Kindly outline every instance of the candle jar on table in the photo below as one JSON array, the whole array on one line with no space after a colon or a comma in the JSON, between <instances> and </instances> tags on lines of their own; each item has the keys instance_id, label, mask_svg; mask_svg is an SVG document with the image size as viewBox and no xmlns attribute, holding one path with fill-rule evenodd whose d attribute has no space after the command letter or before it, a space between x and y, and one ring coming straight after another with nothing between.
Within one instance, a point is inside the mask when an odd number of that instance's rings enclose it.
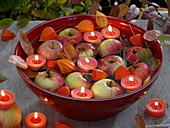
<instances>
[{"instance_id":1,"label":"candle jar on table","mask_svg":"<svg viewBox=\"0 0 170 128\"><path fill-rule=\"evenodd\" d=\"M16 103L15 102L15 97L14 93L8 90L0 90L0 124L1 122L0 127L3 128L14 128L14 127L18 128L20 127L21 119L21 113L20 109Z\"/></svg>"},{"instance_id":2,"label":"candle jar on table","mask_svg":"<svg viewBox=\"0 0 170 128\"><path fill-rule=\"evenodd\" d=\"M160 118L164 116L166 111L166 104L165 100L161 99L151 99L147 101L146 106L146 114L151 117L158 118Z\"/></svg>"},{"instance_id":3,"label":"candle jar on table","mask_svg":"<svg viewBox=\"0 0 170 128\"><path fill-rule=\"evenodd\" d=\"M27 128L46 128L46 116L43 114L39 112L33 112L35 113L31 113L27 115L26 120L26 124Z\"/></svg>"}]
</instances>

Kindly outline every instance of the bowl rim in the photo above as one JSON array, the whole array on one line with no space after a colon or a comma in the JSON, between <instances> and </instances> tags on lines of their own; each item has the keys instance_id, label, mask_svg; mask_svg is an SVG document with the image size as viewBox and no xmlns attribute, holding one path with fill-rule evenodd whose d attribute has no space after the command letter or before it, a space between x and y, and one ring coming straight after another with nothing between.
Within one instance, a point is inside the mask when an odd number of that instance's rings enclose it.
<instances>
[{"instance_id":1,"label":"bowl rim","mask_svg":"<svg viewBox=\"0 0 170 128\"><path fill-rule=\"evenodd\" d=\"M85 99L81 99L70 97L63 96L53 92L47 90L41 87L30 79L23 73L22 72L21 68L20 68L16 66L17 69L19 74L29 83L38 89L49 94L55 96L53 97L57 96L64 99L79 101L94 102L101 102L106 101L117 100L126 97L130 96L137 93L146 88L155 81L158 76L159 76L161 68L162 68L163 64L164 57L163 53L163 49L159 42L157 41L155 42L159 44L161 51L161 63L159 67L155 72L155 73L152 77L150 81L145 85L133 91L123 94L108 98L99 98ZM65 16L49 20L41 23L32 28L28 31L27 30L26 35L30 34L33 31L41 26L51 22L56 22L54 21L59 20L67 18L81 17L86 16L91 17L95 17L95 15L93 14L74 14L76 15ZM143 28L133 23L125 21L125 20L114 17L108 16L106 17L109 18L115 19L121 22L127 23L145 32L147 31ZM19 40L15 48L14 53L15 54L17 54L17 48L20 44L20 42ZM27 84L26 86L28 87Z\"/></svg>"}]
</instances>

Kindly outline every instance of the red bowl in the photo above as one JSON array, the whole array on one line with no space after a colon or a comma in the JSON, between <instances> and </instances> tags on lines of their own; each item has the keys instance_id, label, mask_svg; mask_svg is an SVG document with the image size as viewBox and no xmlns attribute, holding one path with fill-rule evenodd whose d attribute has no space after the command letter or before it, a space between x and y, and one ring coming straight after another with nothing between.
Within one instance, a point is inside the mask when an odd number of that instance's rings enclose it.
<instances>
[{"instance_id":1,"label":"red bowl","mask_svg":"<svg viewBox=\"0 0 170 128\"><path fill-rule=\"evenodd\" d=\"M111 98L95 99L86 100L84 99L74 99L76 98L62 96L46 90L40 87L26 76L22 71L21 69L17 67L18 72L20 75L25 84L30 88L32 92L36 94L42 101L53 109L62 114L73 119L84 121L94 121L104 119L112 116L127 108L144 95L149 89L157 78L160 72L162 66L163 60L163 52L161 47L157 41L148 47L152 50L154 56L161 61L161 64L157 70L155 71L153 76L149 82L145 85L140 88L133 91L132 92L120 95ZM34 48L36 50L40 44L38 41L41 33L44 28L50 26L56 30L63 28L70 27L72 27L76 25L81 21L85 19L89 19L95 23L95 15L70 15L72 16L68 16L54 19L40 24L30 30L26 33ZM123 34L129 37L132 35L129 25L131 25L132 29L133 29L134 33L139 33L143 35L146 30L138 26L120 19L112 17L107 17L110 25L116 27L120 30L121 34ZM19 42L18 43L14 53L24 59L27 57L25 53L22 49ZM49 101L45 100L44 99L49 99L47 100ZM151 43L153 42L149 42L147 43Z\"/></svg>"}]
</instances>

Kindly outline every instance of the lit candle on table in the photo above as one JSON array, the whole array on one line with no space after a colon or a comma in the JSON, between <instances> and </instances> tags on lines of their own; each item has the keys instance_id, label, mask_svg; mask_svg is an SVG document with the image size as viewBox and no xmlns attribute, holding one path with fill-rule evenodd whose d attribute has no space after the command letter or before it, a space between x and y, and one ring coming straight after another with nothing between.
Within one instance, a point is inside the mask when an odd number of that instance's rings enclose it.
<instances>
[{"instance_id":1,"label":"lit candle on table","mask_svg":"<svg viewBox=\"0 0 170 128\"><path fill-rule=\"evenodd\" d=\"M104 28L103 28L101 32L104 37L108 39L112 39L117 38L120 36L120 31L116 28L109 25L108 27Z\"/></svg>"},{"instance_id":2,"label":"lit candle on table","mask_svg":"<svg viewBox=\"0 0 170 128\"><path fill-rule=\"evenodd\" d=\"M78 59L77 64L79 68L85 71L87 71L92 70L96 68L98 63L97 60L91 57L80 57L82 58Z\"/></svg>"},{"instance_id":3,"label":"lit candle on table","mask_svg":"<svg viewBox=\"0 0 170 128\"><path fill-rule=\"evenodd\" d=\"M163 117L165 115L166 109L166 104L165 100L161 99L151 99L147 101L146 106L146 111L147 115L151 116L149 117L159 118Z\"/></svg>"},{"instance_id":4,"label":"lit candle on table","mask_svg":"<svg viewBox=\"0 0 170 128\"><path fill-rule=\"evenodd\" d=\"M31 69L36 70L41 68L46 64L46 60L43 56L39 55L30 55L32 56L28 56L26 59L26 62Z\"/></svg>"},{"instance_id":5,"label":"lit candle on table","mask_svg":"<svg viewBox=\"0 0 170 128\"><path fill-rule=\"evenodd\" d=\"M82 87L81 88L77 88L72 90L71 93L72 97L76 98L85 99L89 99L93 97L93 95L92 91L86 88Z\"/></svg>"},{"instance_id":6,"label":"lit candle on table","mask_svg":"<svg viewBox=\"0 0 170 128\"><path fill-rule=\"evenodd\" d=\"M14 104L15 96L11 91L7 90L1 90L0 93L0 110L7 110L11 108L12 108L12 107Z\"/></svg>"},{"instance_id":7,"label":"lit candle on table","mask_svg":"<svg viewBox=\"0 0 170 128\"><path fill-rule=\"evenodd\" d=\"M33 112L35 113L31 113L27 115L26 120L26 124L27 128L46 128L46 116L44 114L37 112Z\"/></svg>"},{"instance_id":8,"label":"lit candle on table","mask_svg":"<svg viewBox=\"0 0 170 128\"><path fill-rule=\"evenodd\" d=\"M139 77L135 75L128 75L124 77L121 79L121 84L122 88L126 89L127 90L132 91L136 89L137 89L142 86L142 79Z\"/></svg>"},{"instance_id":9,"label":"lit candle on table","mask_svg":"<svg viewBox=\"0 0 170 128\"><path fill-rule=\"evenodd\" d=\"M86 32L83 37L85 41L89 42L90 43L100 43L103 37L101 33L97 31L92 31L94 32Z\"/></svg>"}]
</instances>

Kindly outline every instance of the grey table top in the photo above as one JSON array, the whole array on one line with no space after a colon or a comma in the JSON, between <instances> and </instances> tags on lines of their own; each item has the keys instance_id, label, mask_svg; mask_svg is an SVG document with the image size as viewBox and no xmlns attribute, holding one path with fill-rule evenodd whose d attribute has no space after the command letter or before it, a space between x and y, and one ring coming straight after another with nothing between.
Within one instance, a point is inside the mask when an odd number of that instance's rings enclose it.
<instances>
[{"instance_id":1,"label":"grey table top","mask_svg":"<svg viewBox=\"0 0 170 128\"><path fill-rule=\"evenodd\" d=\"M134 104L130 107L118 114L114 116L104 120L93 122L86 122L78 121L68 118L53 110L47 106L36 97L25 85L17 72L15 65L12 64L8 62L8 56L12 54L13 54L16 43L17 45L18 39L16 38L11 41L7 42L2 42L4 41L0 40L0 72L5 76L9 79L8 80L4 82L0 83L0 89L6 89L10 90L15 93L16 97L16 101L20 108L22 113L22 120L21 124L23 128L25 128L25 118L29 113L37 111L45 114L47 118L47 128L53 128L56 121L62 120L67 122L71 124L74 128L134 128L135 126L135 122L134 118L137 113L141 114L145 121L147 125L159 124L161 123L168 118L170 113L170 109L168 108L166 112L166 114L163 118L157 119L150 118L145 115L145 109L146 103L148 99L157 98L162 98L166 100L167 104L169 104L170 102L170 92L169 94L170 87L169 82L170 84L170 76L169 78L170 72L170 51L168 47L163 47L164 53L164 62L163 67L159 76L155 83L147 93L146 95L145 95ZM30 21L28 25L24 28L21 29L25 32L26 32L33 27L37 25L43 21ZM147 24L147 21L137 20L139 21L133 21L134 23L146 28ZM9 29L15 33L17 33L18 29L16 26L16 22L13 25L6 29ZM160 25L156 23L157 24L154 24L155 29L160 30L162 29Z\"/></svg>"}]
</instances>

